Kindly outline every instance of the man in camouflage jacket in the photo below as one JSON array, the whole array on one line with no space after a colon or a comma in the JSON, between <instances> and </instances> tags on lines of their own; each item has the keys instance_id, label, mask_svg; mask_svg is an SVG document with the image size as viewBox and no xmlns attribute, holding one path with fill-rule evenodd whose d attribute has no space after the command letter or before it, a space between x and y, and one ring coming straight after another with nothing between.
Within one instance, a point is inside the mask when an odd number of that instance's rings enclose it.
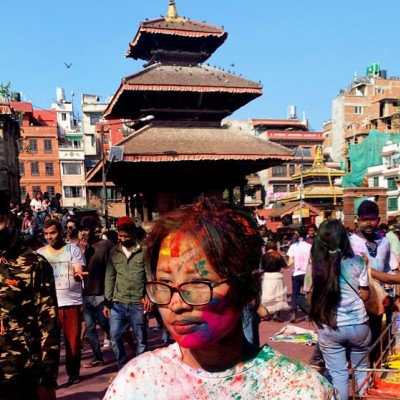
<instances>
[{"instance_id":1,"label":"man in camouflage jacket","mask_svg":"<svg viewBox=\"0 0 400 400\"><path fill-rule=\"evenodd\" d=\"M57 315L57 301L52 267L45 259L22 245L17 231L8 230L9 204L8 197L4 192L0 192L0 400L11 399L26 400L30 399L47 400L55 399L55 390L57 383L60 349L60 333Z\"/></svg>"}]
</instances>

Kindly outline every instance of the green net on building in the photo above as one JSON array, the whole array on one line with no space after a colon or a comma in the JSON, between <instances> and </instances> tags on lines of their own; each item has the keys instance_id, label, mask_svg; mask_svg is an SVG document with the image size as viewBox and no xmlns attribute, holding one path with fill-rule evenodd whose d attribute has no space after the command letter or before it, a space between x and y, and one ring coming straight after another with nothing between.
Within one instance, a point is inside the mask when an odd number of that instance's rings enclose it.
<instances>
[{"instance_id":1,"label":"green net on building","mask_svg":"<svg viewBox=\"0 0 400 400\"><path fill-rule=\"evenodd\" d=\"M358 144L349 145L348 151L350 163L351 172L342 178L342 188L353 187L358 187L362 186L363 181L369 167L380 165L382 164L382 158L381 154L384 146L389 144L389 140L394 144L400 143L400 133L383 133L375 130L371 130L367 137L366 137L362 143Z\"/></svg>"}]
</instances>

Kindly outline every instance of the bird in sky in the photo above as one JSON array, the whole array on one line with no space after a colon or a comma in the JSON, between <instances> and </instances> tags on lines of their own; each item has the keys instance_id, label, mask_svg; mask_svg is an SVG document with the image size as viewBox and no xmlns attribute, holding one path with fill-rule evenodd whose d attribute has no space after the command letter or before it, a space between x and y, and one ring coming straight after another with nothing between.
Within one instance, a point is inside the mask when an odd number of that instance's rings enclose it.
<instances>
[{"instance_id":1,"label":"bird in sky","mask_svg":"<svg viewBox=\"0 0 400 400\"><path fill-rule=\"evenodd\" d=\"M67 69L69 69L71 67L72 63L69 63L69 64L64 61L64 63Z\"/></svg>"}]
</instances>

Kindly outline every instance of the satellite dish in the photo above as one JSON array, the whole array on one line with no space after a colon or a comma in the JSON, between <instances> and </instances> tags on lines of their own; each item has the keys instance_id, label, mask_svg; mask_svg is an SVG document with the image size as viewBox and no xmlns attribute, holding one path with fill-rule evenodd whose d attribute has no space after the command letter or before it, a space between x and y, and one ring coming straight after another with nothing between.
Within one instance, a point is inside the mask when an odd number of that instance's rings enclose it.
<instances>
[{"instance_id":1,"label":"satellite dish","mask_svg":"<svg viewBox=\"0 0 400 400\"><path fill-rule=\"evenodd\" d=\"M123 158L124 146L111 146L109 156L109 160L112 162L118 162L123 161Z\"/></svg>"}]
</instances>

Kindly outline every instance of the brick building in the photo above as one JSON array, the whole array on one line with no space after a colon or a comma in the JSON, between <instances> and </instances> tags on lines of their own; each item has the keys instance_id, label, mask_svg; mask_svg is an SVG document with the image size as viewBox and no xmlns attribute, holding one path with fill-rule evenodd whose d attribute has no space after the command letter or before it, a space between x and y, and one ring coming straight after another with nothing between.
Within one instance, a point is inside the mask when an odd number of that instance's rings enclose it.
<instances>
[{"instance_id":1,"label":"brick building","mask_svg":"<svg viewBox=\"0 0 400 400\"><path fill-rule=\"evenodd\" d=\"M400 78L395 76L387 78L387 70L380 70L377 64L374 69L368 68L366 76L355 77L346 90L341 90L332 103L332 120L324 125L325 147L334 161L343 163L349 168L347 157L348 153L347 149L349 144L356 144L362 142L372 129L387 133L396 133L400 131L398 102L400 98Z\"/></svg>"},{"instance_id":2,"label":"brick building","mask_svg":"<svg viewBox=\"0 0 400 400\"><path fill-rule=\"evenodd\" d=\"M58 149L58 137L56 111L47 110L33 110L31 103L19 102L12 102L13 107L21 112L22 119L19 162L21 198L23 201L28 195L31 200L36 191L44 192L48 192L51 198L56 193L61 191L61 186L60 167Z\"/></svg>"},{"instance_id":3,"label":"brick building","mask_svg":"<svg viewBox=\"0 0 400 400\"><path fill-rule=\"evenodd\" d=\"M0 99L0 190L4 190L10 195L10 199L14 201L19 200L19 181L18 158L18 149L17 145L20 133L18 121L18 113L10 106L9 102L2 102Z\"/></svg>"}]
</instances>

